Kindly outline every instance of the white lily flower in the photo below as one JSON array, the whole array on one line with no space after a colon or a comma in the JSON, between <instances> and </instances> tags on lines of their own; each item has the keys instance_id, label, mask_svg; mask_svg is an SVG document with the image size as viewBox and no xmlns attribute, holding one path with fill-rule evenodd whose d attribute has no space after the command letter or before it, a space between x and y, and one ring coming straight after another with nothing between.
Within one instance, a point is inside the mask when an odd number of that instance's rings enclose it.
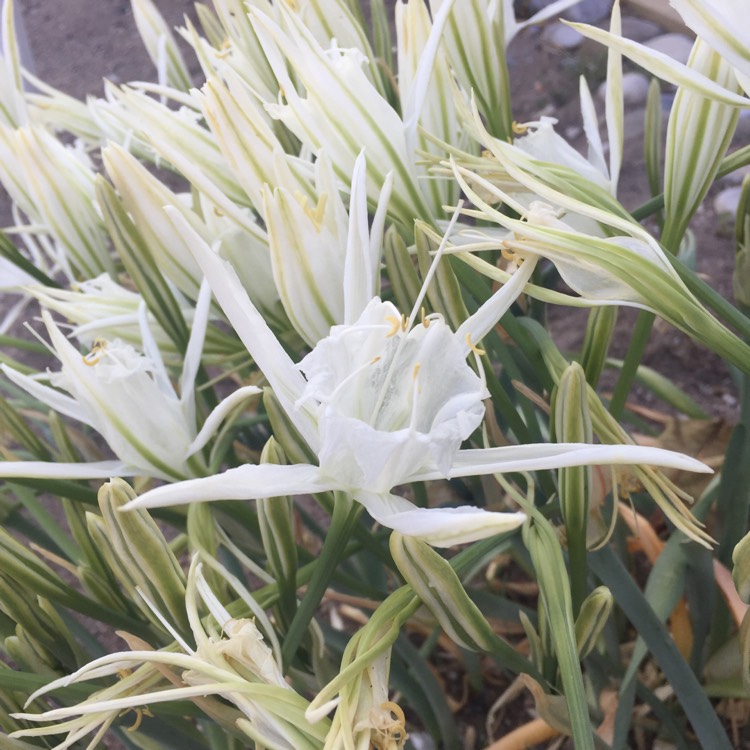
<instances>
[{"instance_id":1,"label":"white lily flower","mask_svg":"<svg viewBox=\"0 0 750 750\"><path fill-rule=\"evenodd\" d=\"M475 540L514 528L524 521L523 513L493 513L474 507L423 509L390 491L393 487L415 481L581 465L647 463L707 472L704 464L679 454L633 446L598 446L582 444L525 445L479 450L460 450L460 446L482 422L487 389L465 360L520 292L531 271L523 269L454 334L439 314L413 324L423 294L410 318L404 319L393 305L376 298L369 301L357 319L333 329L296 368L249 299L231 268L206 246L174 210L169 212L179 233L189 242L220 304L292 420L318 458L319 465L244 465L215 476L159 487L139 497L126 507L152 507L222 499L247 499L320 492L326 490L345 490L383 525L442 547Z\"/></svg>"},{"instance_id":2,"label":"white lily flower","mask_svg":"<svg viewBox=\"0 0 750 750\"><path fill-rule=\"evenodd\" d=\"M42 713L17 713L14 718L37 722L56 722L49 726L21 730L13 733L13 737L35 737L67 733L67 739L57 747L64 748L91 733L96 733L88 748L95 748L104 733L123 710L141 708L154 703L193 699L215 719L229 726L235 725L261 746L283 750L320 750L329 726L327 719L313 725L304 717L308 702L287 684L272 649L268 646L253 620L232 618L208 586L196 556L188 573L185 607L196 647L191 647L140 589L139 593L182 650L173 647L156 651L138 638L122 634L134 650L106 655L89 663L71 675L55 680L30 696L27 705L40 696L71 684L118 675L119 681L94 693L79 704L52 709ZM219 628L202 624L199 609L200 596ZM224 698L232 708L204 699L214 695ZM241 598L252 598L246 590L240 589ZM172 676L168 683L165 674Z\"/></svg>"},{"instance_id":3,"label":"white lily flower","mask_svg":"<svg viewBox=\"0 0 750 750\"><path fill-rule=\"evenodd\" d=\"M93 279L75 284L69 289L57 288L39 285L32 278L25 283L25 291L45 308L63 316L74 325L71 334L87 347L93 346L96 339L113 340L117 337L127 344L143 348L139 312L142 301L141 295L119 284L108 275L103 274ZM149 312L148 323L160 352L173 354L177 351L174 343Z\"/></svg>"},{"instance_id":4,"label":"white lily flower","mask_svg":"<svg viewBox=\"0 0 750 750\"><path fill-rule=\"evenodd\" d=\"M64 145L42 128L30 126L13 130L0 124L0 179L13 199L34 225L34 232L50 234L60 255L57 259L68 277L92 278L104 271L111 272L113 268L106 231L95 205L95 174L87 155L79 148Z\"/></svg>"},{"instance_id":5,"label":"white lily flower","mask_svg":"<svg viewBox=\"0 0 750 750\"><path fill-rule=\"evenodd\" d=\"M357 49L323 48L297 16L282 7L283 27L256 8L251 9L250 16L254 29L284 93L285 104L268 104L267 109L280 120L314 153L325 150L338 176L345 181L351 176L357 156L364 149L368 156L367 192L371 202L376 203L388 172L393 172L392 214L405 226L411 227L415 216L428 219L441 207L429 205L418 182L414 154L409 147L405 123L389 103L380 94L363 71L364 55ZM305 87L305 97L300 95L287 69L287 64L293 68L297 80ZM421 75L429 75L431 66L426 66Z\"/></svg>"},{"instance_id":6,"label":"white lily flower","mask_svg":"<svg viewBox=\"0 0 750 750\"><path fill-rule=\"evenodd\" d=\"M368 299L376 295L379 289L380 261L384 222L390 191L391 179L387 176L372 227L368 223L366 185L366 164L364 152L357 158L351 180L351 192L349 212L339 194L339 185L325 152L321 153L315 164L315 181L316 203L311 206L307 195L281 187L272 190L267 184L264 188L264 215L267 228L275 283L290 321L305 342L312 346L326 336L331 326L346 321L345 276L361 268L360 289L358 294L349 296L355 299ZM279 166L288 169L283 161Z\"/></svg>"},{"instance_id":7,"label":"white lily flower","mask_svg":"<svg viewBox=\"0 0 750 750\"><path fill-rule=\"evenodd\" d=\"M97 340L91 353L84 357L64 336L47 311L41 312L55 353L61 363L61 371L48 374L49 385L2 364L0 368L14 383L57 412L85 424L100 433L119 461L76 464L14 461L0 462L0 477L81 478L142 475L172 480L205 474L206 467L199 453L227 414L242 401L261 391L253 386L240 388L218 405L205 421L201 431L197 432L194 397L195 379L200 362L210 299L205 286L198 301L178 394L170 381L157 346L148 328L144 305L140 311L140 326L145 352L141 353L120 341Z\"/></svg>"}]
</instances>

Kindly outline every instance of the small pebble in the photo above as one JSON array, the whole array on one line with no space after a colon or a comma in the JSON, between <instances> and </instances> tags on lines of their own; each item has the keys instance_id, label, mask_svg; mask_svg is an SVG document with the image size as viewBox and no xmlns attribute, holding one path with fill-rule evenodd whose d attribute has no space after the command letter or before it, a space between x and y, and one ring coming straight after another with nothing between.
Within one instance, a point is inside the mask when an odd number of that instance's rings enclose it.
<instances>
[{"instance_id":1,"label":"small pebble","mask_svg":"<svg viewBox=\"0 0 750 750\"><path fill-rule=\"evenodd\" d=\"M661 31L660 27L654 22L632 16L624 16L622 19L622 36L637 42L643 42L658 36Z\"/></svg>"},{"instance_id":2,"label":"small pebble","mask_svg":"<svg viewBox=\"0 0 750 750\"><path fill-rule=\"evenodd\" d=\"M735 215L738 209L742 188L738 186L723 189L714 200L714 208L717 214L726 214Z\"/></svg>"},{"instance_id":3,"label":"small pebble","mask_svg":"<svg viewBox=\"0 0 750 750\"><path fill-rule=\"evenodd\" d=\"M584 40L583 36L574 29L563 24L554 22L545 28L542 37L543 41L549 46L557 49L570 50L578 48Z\"/></svg>"},{"instance_id":4,"label":"small pebble","mask_svg":"<svg viewBox=\"0 0 750 750\"><path fill-rule=\"evenodd\" d=\"M667 55L678 62L685 64L687 62L693 47L693 41L687 36L683 34L673 33L667 33L653 38L645 42L645 46Z\"/></svg>"},{"instance_id":5,"label":"small pebble","mask_svg":"<svg viewBox=\"0 0 750 750\"><path fill-rule=\"evenodd\" d=\"M592 24L597 24L610 17L611 11L613 4L613 0L581 0L562 14L564 18L573 21Z\"/></svg>"}]
</instances>

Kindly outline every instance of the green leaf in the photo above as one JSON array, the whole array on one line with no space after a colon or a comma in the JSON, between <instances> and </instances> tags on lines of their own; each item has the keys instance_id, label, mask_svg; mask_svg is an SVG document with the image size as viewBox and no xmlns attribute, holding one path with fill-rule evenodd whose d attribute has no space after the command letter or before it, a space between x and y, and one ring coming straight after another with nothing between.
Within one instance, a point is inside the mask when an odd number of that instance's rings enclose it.
<instances>
[{"instance_id":1,"label":"green leaf","mask_svg":"<svg viewBox=\"0 0 750 750\"><path fill-rule=\"evenodd\" d=\"M681 656L668 632L619 559L609 547L590 555L589 562L591 568L600 579L613 592L616 601L645 642L671 685L703 747L713 750L731 750L731 744L721 723L696 676Z\"/></svg>"}]
</instances>

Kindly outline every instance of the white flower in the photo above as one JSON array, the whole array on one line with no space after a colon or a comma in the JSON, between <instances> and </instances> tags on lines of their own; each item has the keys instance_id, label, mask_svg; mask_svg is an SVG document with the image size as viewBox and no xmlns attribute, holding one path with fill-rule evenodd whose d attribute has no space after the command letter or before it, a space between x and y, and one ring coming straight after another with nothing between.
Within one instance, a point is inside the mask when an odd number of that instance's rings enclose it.
<instances>
[{"instance_id":1,"label":"white flower","mask_svg":"<svg viewBox=\"0 0 750 750\"><path fill-rule=\"evenodd\" d=\"M29 697L27 705L40 695L81 681L119 675L120 681L97 691L79 704L52 709L41 714L25 713L14 714L15 718L36 722L53 721L53 725L16 731L14 737L57 735L67 731L67 739L55 747L67 747L88 734L95 733L88 748L94 748L113 721L123 710L135 709L156 703L186 699L200 699L214 695L223 697L234 710L227 709L217 716L229 725L235 725L260 745L285 750L319 750L329 726L325 720L314 726L304 717L308 702L286 683L275 655L252 620L232 618L210 589L201 572L201 565L195 557L188 574L185 606L196 647L192 649L141 591L147 604L177 642L184 653L169 648L156 651L135 637L121 634L135 650L110 654L95 660L68 676L55 680ZM211 623L204 625L199 612L198 593L206 605L219 629ZM175 688L159 679L157 669L164 675L179 669L183 686L174 675ZM251 599L250 594L244 588L236 590L243 600ZM133 673L123 677L123 670L132 669Z\"/></svg>"},{"instance_id":2,"label":"white flower","mask_svg":"<svg viewBox=\"0 0 750 750\"><path fill-rule=\"evenodd\" d=\"M465 359L479 339L491 328L523 288L534 264L524 264L508 283L454 334L440 316L430 316L422 322L402 318L394 306L375 297L367 302L359 315L341 326L335 326L297 368L246 295L232 269L205 245L177 213L170 211L177 231L190 243L220 304L297 428L317 456L320 465L244 465L219 475L163 486L146 493L125 507L151 507L210 500L260 498L344 489L383 525L442 547L478 539L517 527L525 519L522 513L493 513L474 507L424 510L390 491L394 486L431 479L593 464L648 463L706 472L704 464L679 454L633 446L597 446L582 444L527 445L463 451L459 446L482 423L486 390Z\"/></svg>"},{"instance_id":3,"label":"white flower","mask_svg":"<svg viewBox=\"0 0 750 750\"><path fill-rule=\"evenodd\" d=\"M206 467L199 453L227 414L243 400L260 392L254 385L240 388L216 407L206 420L201 431L197 432L194 396L195 378L200 362L210 299L205 285L198 301L178 394L169 378L155 342L148 328L144 304L140 311L140 328L144 344L143 353L120 341L99 340L85 357L67 340L46 310L42 314L55 353L61 364L61 369L46 376L49 386L2 364L0 368L14 383L57 412L83 423L100 433L119 460L76 464L17 461L0 462L0 477L89 478L134 475L152 476L172 480L205 474Z\"/></svg>"}]
</instances>

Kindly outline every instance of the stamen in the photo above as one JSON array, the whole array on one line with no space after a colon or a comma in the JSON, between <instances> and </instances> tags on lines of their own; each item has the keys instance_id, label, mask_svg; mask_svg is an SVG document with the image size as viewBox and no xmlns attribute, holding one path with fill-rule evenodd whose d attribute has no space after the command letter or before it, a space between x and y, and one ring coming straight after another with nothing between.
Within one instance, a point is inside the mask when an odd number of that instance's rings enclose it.
<instances>
[{"instance_id":1,"label":"stamen","mask_svg":"<svg viewBox=\"0 0 750 750\"><path fill-rule=\"evenodd\" d=\"M524 262L524 257L516 250L505 245L501 246L501 254L503 258L520 266Z\"/></svg>"},{"instance_id":2,"label":"stamen","mask_svg":"<svg viewBox=\"0 0 750 750\"><path fill-rule=\"evenodd\" d=\"M480 356L485 355L486 351L480 348L474 344L471 340L471 334L467 332L465 339L467 345L469 350Z\"/></svg>"},{"instance_id":3,"label":"stamen","mask_svg":"<svg viewBox=\"0 0 750 750\"><path fill-rule=\"evenodd\" d=\"M372 365L376 363L382 359L383 358L379 355L377 356L376 356L371 360L370 365Z\"/></svg>"},{"instance_id":4,"label":"stamen","mask_svg":"<svg viewBox=\"0 0 750 750\"><path fill-rule=\"evenodd\" d=\"M417 377L421 368L421 363L417 362L413 368L412 377L415 381Z\"/></svg>"},{"instance_id":5,"label":"stamen","mask_svg":"<svg viewBox=\"0 0 750 750\"><path fill-rule=\"evenodd\" d=\"M385 320L390 323L392 327L386 335L386 338L390 338L396 335L402 327L403 321L399 319L394 316L386 316Z\"/></svg>"},{"instance_id":6,"label":"stamen","mask_svg":"<svg viewBox=\"0 0 750 750\"><path fill-rule=\"evenodd\" d=\"M131 726L126 728L126 732L134 732L138 730L141 725L144 716L147 716L153 719L154 715L148 707L133 707L135 708L125 710L121 715L125 715L129 710L133 710L136 715L134 723Z\"/></svg>"},{"instance_id":7,"label":"stamen","mask_svg":"<svg viewBox=\"0 0 750 750\"><path fill-rule=\"evenodd\" d=\"M520 123L514 121L512 124L512 130L514 134L519 135L524 135L529 129L528 125Z\"/></svg>"},{"instance_id":8,"label":"stamen","mask_svg":"<svg viewBox=\"0 0 750 750\"><path fill-rule=\"evenodd\" d=\"M429 318L427 318L426 313L424 306L421 309L421 323L425 328L429 328L430 322Z\"/></svg>"},{"instance_id":9,"label":"stamen","mask_svg":"<svg viewBox=\"0 0 750 750\"><path fill-rule=\"evenodd\" d=\"M402 314L401 326L402 332L406 332L409 326L409 318L406 317L406 315Z\"/></svg>"},{"instance_id":10,"label":"stamen","mask_svg":"<svg viewBox=\"0 0 750 750\"><path fill-rule=\"evenodd\" d=\"M101 359L104 351L107 345L107 341L103 339L96 339L93 344L91 352L90 352L82 357L83 364L94 367Z\"/></svg>"}]
</instances>

